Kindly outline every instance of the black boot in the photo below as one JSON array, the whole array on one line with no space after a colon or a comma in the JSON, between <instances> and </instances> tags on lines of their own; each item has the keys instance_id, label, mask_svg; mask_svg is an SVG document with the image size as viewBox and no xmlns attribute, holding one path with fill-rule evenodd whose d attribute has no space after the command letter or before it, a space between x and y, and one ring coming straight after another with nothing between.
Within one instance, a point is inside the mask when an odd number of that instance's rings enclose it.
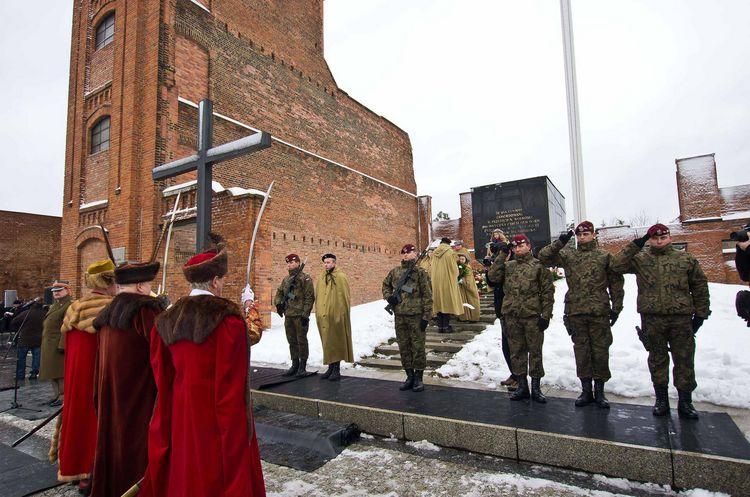
<instances>
[{"instance_id":1,"label":"black boot","mask_svg":"<svg viewBox=\"0 0 750 497\"><path fill-rule=\"evenodd\" d=\"M445 314L441 313L437 313L437 320L438 332L441 333L445 333L446 331Z\"/></svg>"},{"instance_id":2,"label":"black boot","mask_svg":"<svg viewBox=\"0 0 750 497\"><path fill-rule=\"evenodd\" d=\"M655 416L664 416L669 414L669 408L670 410L668 395L668 385L654 385L654 389L656 398L655 404L652 410L652 414Z\"/></svg>"},{"instance_id":3,"label":"black boot","mask_svg":"<svg viewBox=\"0 0 750 497\"><path fill-rule=\"evenodd\" d=\"M413 392L420 392L424 390L423 377L423 371L421 370L416 370L414 373L414 383L412 389Z\"/></svg>"},{"instance_id":4,"label":"black boot","mask_svg":"<svg viewBox=\"0 0 750 497\"><path fill-rule=\"evenodd\" d=\"M575 407L582 407L590 404L594 401L594 397L592 391L592 382L591 378L583 378L579 381L581 381L582 389L582 393L578 397L575 402Z\"/></svg>"},{"instance_id":5,"label":"black boot","mask_svg":"<svg viewBox=\"0 0 750 497\"><path fill-rule=\"evenodd\" d=\"M516 375L516 379L518 383L518 387L510 396L510 400L515 401L524 400L530 398L528 383L526 375Z\"/></svg>"},{"instance_id":6,"label":"black boot","mask_svg":"<svg viewBox=\"0 0 750 497\"><path fill-rule=\"evenodd\" d=\"M292 376L296 374L299 368L299 360L298 358L294 358L293 360L292 358L292 364L291 366L286 372L282 373L282 376Z\"/></svg>"},{"instance_id":7,"label":"black boot","mask_svg":"<svg viewBox=\"0 0 750 497\"><path fill-rule=\"evenodd\" d=\"M405 370L407 377L406 381L401 385L399 386L399 390L403 391L412 389L412 388L414 384L414 370L411 368L406 368Z\"/></svg>"},{"instance_id":8,"label":"black boot","mask_svg":"<svg viewBox=\"0 0 750 497\"><path fill-rule=\"evenodd\" d=\"M678 403L678 414L680 418L693 419L698 419L698 413L694 407L692 403L692 394L690 391L678 390L678 394L679 398Z\"/></svg>"},{"instance_id":9,"label":"black boot","mask_svg":"<svg viewBox=\"0 0 750 497\"><path fill-rule=\"evenodd\" d=\"M539 403L546 403L547 401L546 397L542 394L540 386L540 378L532 378L531 395L531 399Z\"/></svg>"},{"instance_id":10,"label":"black boot","mask_svg":"<svg viewBox=\"0 0 750 497\"><path fill-rule=\"evenodd\" d=\"M333 371L334 365L333 363L332 363L328 365L328 368L325 373L322 374L320 378L323 379L328 379L331 375Z\"/></svg>"},{"instance_id":11,"label":"black boot","mask_svg":"<svg viewBox=\"0 0 750 497\"><path fill-rule=\"evenodd\" d=\"M594 398L596 405L600 408L609 409L610 407L609 403L604 393L604 380L596 379L598 380L594 380Z\"/></svg>"},{"instance_id":12,"label":"black boot","mask_svg":"<svg viewBox=\"0 0 750 497\"><path fill-rule=\"evenodd\" d=\"M306 366L307 358L300 358L299 361L299 366L296 372L296 376L301 377L306 375L307 373Z\"/></svg>"},{"instance_id":13,"label":"black boot","mask_svg":"<svg viewBox=\"0 0 750 497\"><path fill-rule=\"evenodd\" d=\"M329 381L339 381L341 377L340 374L340 361L336 361L338 362L332 363L333 368L331 373L329 377L328 378Z\"/></svg>"}]
</instances>

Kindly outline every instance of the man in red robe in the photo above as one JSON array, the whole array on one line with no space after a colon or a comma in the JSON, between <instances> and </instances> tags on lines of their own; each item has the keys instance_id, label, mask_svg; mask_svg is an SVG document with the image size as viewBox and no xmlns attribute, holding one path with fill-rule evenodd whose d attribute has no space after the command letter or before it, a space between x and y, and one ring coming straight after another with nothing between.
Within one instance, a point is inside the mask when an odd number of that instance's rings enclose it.
<instances>
[{"instance_id":1,"label":"man in red robe","mask_svg":"<svg viewBox=\"0 0 750 497\"><path fill-rule=\"evenodd\" d=\"M157 318L151 342L151 361L158 392L156 408L150 425L148 446L149 464L139 495L151 497L265 497L265 489L255 432L250 399L248 336L244 319L240 309L236 304L221 297L227 271L227 253L221 237L212 234L212 248L191 258L182 269L192 288L189 297L183 297Z\"/></svg>"},{"instance_id":2,"label":"man in red robe","mask_svg":"<svg viewBox=\"0 0 750 497\"><path fill-rule=\"evenodd\" d=\"M64 390L64 403L59 428L53 438L50 460L59 459L58 480L63 481L80 481L79 488L83 491L88 491L93 464L97 433L97 422L94 404L94 371L97 352L97 335L93 323L98 314L109 304L116 292L114 277L114 263L108 259L91 264L87 269L85 275L86 286L91 290L90 294L72 303L68 308L61 328L65 345Z\"/></svg>"},{"instance_id":3,"label":"man in red robe","mask_svg":"<svg viewBox=\"0 0 750 497\"><path fill-rule=\"evenodd\" d=\"M156 387L150 366L149 345L150 334L155 319L163 310L162 302L151 295L151 281L155 278L160 266L159 262L126 263L117 267L114 272L115 280L118 286L118 294L94 321L99 339L95 378L95 399L98 418L98 433L92 480L92 497L119 497L142 477L147 465L147 443L148 429L156 397Z\"/></svg>"}]
</instances>

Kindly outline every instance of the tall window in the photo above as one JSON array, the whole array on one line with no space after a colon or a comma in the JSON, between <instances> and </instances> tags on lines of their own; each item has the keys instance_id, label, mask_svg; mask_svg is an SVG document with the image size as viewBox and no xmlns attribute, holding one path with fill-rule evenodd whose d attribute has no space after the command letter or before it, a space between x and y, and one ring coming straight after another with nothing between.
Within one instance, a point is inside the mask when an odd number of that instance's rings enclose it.
<instances>
[{"instance_id":1,"label":"tall window","mask_svg":"<svg viewBox=\"0 0 750 497\"><path fill-rule=\"evenodd\" d=\"M108 116L99 120L94 126L91 131L91 145L90 149L92 154L102 151L105 151L109 149L110 137L110 117Z\"/></svg>"},{"instance_id":2,"label":"tall window","mask_svg":"<svg viewBox=\"0 0 750 497\"><path fill-rule=\"evenodd\" d=\"M115 15L112 13L104 18L98 25L96 29L95 44L95 49L98 50L111 43L114 37L114 27Z\"/></svg>"}]
</instances>

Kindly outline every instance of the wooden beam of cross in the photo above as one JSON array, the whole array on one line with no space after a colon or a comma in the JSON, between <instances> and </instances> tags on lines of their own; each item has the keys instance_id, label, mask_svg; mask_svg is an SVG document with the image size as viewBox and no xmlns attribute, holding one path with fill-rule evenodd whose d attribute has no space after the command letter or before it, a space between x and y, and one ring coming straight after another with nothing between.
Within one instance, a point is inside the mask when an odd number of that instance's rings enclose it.
<instances>
[{"instance_id":1,"label":"wooden beam of cross","mask_svg":"<svg viewBox=\"0 0 750 497\"><path fill-rule=\"evenodd\" d=\"M194 170L198 171L197 186L196 243L196 252L202 252L208 239L208 234L211 229L212 171L212 165L221 162L267 148L271 146L271 134L262 131L216 147L212 147L213 125L212 101L204 98L199 105L198 140L198 153L154 168L152 172L153 181L164 180Z\"/></svg>"}]
</instances>

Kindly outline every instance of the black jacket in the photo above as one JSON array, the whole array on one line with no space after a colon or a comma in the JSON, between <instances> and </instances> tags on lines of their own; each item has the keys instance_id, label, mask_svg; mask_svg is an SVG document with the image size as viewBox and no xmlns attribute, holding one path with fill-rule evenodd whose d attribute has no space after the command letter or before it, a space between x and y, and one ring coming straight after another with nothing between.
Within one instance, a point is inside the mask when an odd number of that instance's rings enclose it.
<instances>
[{"instance_id":1,"label":"black jacket","mask_svg":"<svg viewBox=\"0 0 750 497\"><path fill-rule=\"evenodd\" d=\"M18 346L33 348L41 346L43 323L46 312L41 303L34 303L29 309L22 312L13 318L10 325L10 330L13 335L21 329L18 339Z\"/></svg>"},{"instance_id":2,"label":"black jacket","mask_svg":"<svg viewBox=\"0 0 750 497\"><path fill-rule=\"evenodd\" d=\"M741 280L746 282L750 282L750 246L747 250L742 250L738 245L736 248L735 262L738 273Z\"/></svg>"}]
</instances>

